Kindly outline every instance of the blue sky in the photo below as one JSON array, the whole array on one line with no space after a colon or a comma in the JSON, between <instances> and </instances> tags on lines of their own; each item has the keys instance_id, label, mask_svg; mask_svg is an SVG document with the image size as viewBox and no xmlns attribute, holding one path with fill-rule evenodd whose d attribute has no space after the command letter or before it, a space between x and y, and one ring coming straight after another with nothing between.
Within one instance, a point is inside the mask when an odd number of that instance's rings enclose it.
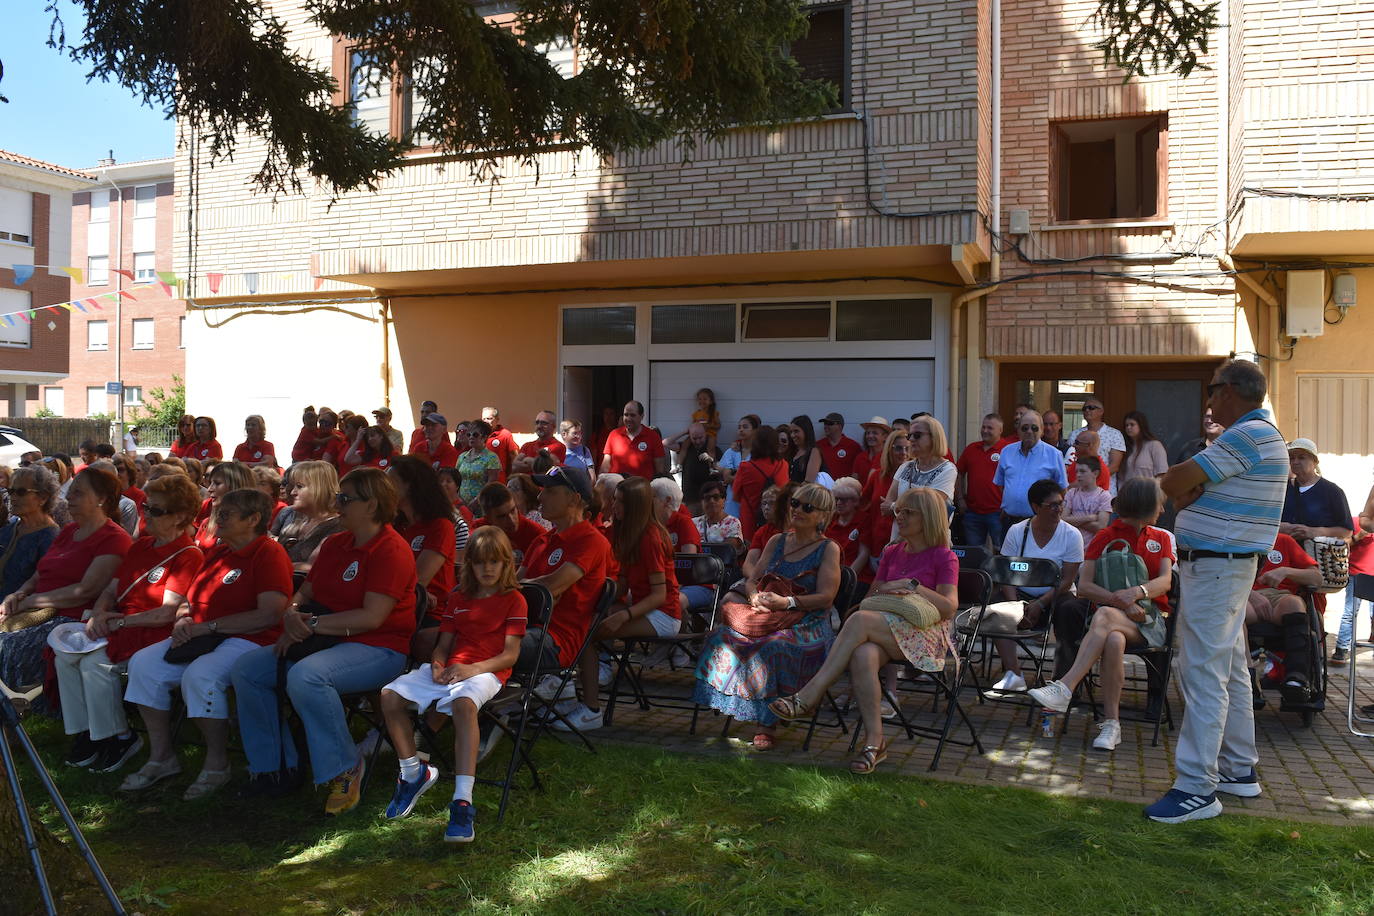
<instances>
[{"instance_id":1,"label":"blue sky","mask_svg":"<svg viewBox=\"0 0 1374 916\"><path fill-rule=\"evenodd\" d=\"M0 148L74 168L90 167L111 150L120 162L165 157L174 154L174 125L159 112L145 106L123 87L99 81L86 82L88 67L72 62L65 54L47 46L50 16L44 12L45 0L0 0L4 12L0 36L0 60L5 65L0 91L10 102L0 105ZM85 17L70 0L62 0L61 9L69 41L79 40Z\"/></svg>"}]
</instances>

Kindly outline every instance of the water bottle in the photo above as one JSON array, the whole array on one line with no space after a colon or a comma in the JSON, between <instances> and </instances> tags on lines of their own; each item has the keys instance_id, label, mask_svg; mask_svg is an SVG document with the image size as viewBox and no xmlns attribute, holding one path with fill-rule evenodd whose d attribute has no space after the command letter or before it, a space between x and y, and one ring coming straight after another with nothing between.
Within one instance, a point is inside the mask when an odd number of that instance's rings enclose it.
<instances>
[{"instance_id":1,"label":"water bottle","mask_svg":"<svg viewBox=\"0 0 1374 916\"><path fill-rule=\"evenodd\" d=\"M1059 721L1058 715L1048 710L1043 710L1041 718L1041 730L1043 736L1051 738L1056 737L1058 731Z\"/></svg>"}]
</instances>

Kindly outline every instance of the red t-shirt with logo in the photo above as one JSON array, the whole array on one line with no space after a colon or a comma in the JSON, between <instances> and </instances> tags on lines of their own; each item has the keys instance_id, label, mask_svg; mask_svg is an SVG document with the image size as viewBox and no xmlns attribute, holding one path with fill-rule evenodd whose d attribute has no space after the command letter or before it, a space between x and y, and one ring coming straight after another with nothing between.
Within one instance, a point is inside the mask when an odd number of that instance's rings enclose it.
<instances>
[{"instance_id":1,"label":"red t-shirt with logo","mask_svg":"<svg viewBox=\"0 0 1374 916\"><path fill-rule=\"evenodd\" d=\"M251 466L262 463L265 455L276 455L276 448L271 442L264 440L252 446L246 441L236 446L233 456L234 460Z\"/></svg>"},{"instance_id":2,"label":"red t-shirt with logo","mask_svg":"<svg viewBox=\"0 0 1374 916\"><path fill-rule=\"evenodd\" d=\"M455 590L448 598L449 611L440 623L440 632L456 634L453 649L447 661L447 665L479 663L500 655L508 636L523 637L527 627L527 603L518 588L483 598L474 598ZM503 684L509 678L512 668L492 672Z\"/></svg>"},{"instance_id":3,"label":"red t-shirt with logo","mask_svg":"<svg viewBox=\"0 0 1374 916\"><path fill-rule=\"evenodd\" d=\"M1097 483L1098 487L1106 491L1110 492L1111 480L1110 472L1106 462L1099 457L1100 467L1097 478ZM1077 473L1076 468L1077 460L1066 463L1066 476L1071 487L1077 479Z\"/></svg>"},{"instance_id":4,"label":"red t-shirt with logo","mask_svg":"<svg viewBox=\"0 0 1374 916\"><path fill-rule=\"evenodd\" d=\"M842 524L836 517L826 529L825 536L837 543L842 550L842 565L850 566L858 557L860 547L869 545L873 525L865 512L856 512L848 524ZM859 580L865 582L873 582L873 572L870 564L865 564L858 576Z\"/></svg>"},{"instance_id":5,"label":"red t-shirt with logo","mask_svg":"<svg viewBox=\"0 0 1374 916\"><path fill-rule=\"evenodd\" d=\"M459 457L458 450L445 438L431 454L428 441L423 442L413 453L414 456L428 463L436 470L442 467L451 468L456 467Z\"/></svg>"},{"instance_id":6,"label":"red t-shirt with logo","mask_svg":"<svg viewBox=\"0 0 1374 916\"><path fill-rule=\"evenodd\" d=\"M566 458L566 446L554 436L546 440L535 439L527 442L519 448L520 455L532 459L536 459L542 449L547 449L555 461L559 464L563 464Z\"/></svg>"},{"instance_id":7,"label":"red t-shirt with logo","mask_svg":"<svg viewBox=\"0 0 1374 916\"><path fill-rule=\"evenodd\" d=\"M1176 564L1177 559L1169 532L1147 525L1137 534L1134 528L1118 518L1097 534L1084 552L1084 560L1097 560L1102 556L1108 544L1115 540L1122 539L1132 546L1132 551L1143 560L1150 579L1159 577L1162 562L1166 559ZM1165 614L1169 613L1168 598L1165 593L1153 599L1160 611Z\"/></svg>"},{"instance_id":8,"label":"red t-shirt with logo","mask_svg":"<svg viewBox=\"0 0 1374 916\"><path fill-rule=\"evenodd\" d=\"M547 530L522 514L519 518L517 530L514 535L507 533L508 538L511 542L517 567L521 565L525 556L534 542L547 533ZM481 527L491 523L484 518L477 527Z\"/></svg>"},{"instance_id":9,"label":"red t-shirt with logo","mask_svg":"<svg viewBox=\"0 0 1374 916\"><path fill-rule=\"evenodd\" d=\"M863 452L862 445L847 436L842 436L838 444L832 445L828 438L822 437L815 446L822 454L826 467L834 479L853 475L856 462Z\"/></svg>"},{"instance_id":10,"label":"red t-shirt with logo","mask_svg":"<svg viewBox=\"0 0 1374 916\"><path fill-rule=\"evenodd\" d=\"M962 452L956 464L959 473L966 475L965 493L968 510L977 514L987 514L1000 511L1002 500L1002 488L993 482L1000 456L1001 449L1017 440L1013 438L1003 438L986 450L981 440L972 442Z\"/></svg>"},{"instance_id":11,"label":"red t-shirt with logo","mask_svg":"<svg viewBox=\"0 0 1374 916\"><path fill-rule=\"evenodd\" d=\"M424 550L432 550L439 553L444 559L438 571L430 581L426 589L430 597L430 605L426 616L438 621L445 610L449 594L455 587L454 566L456 553L455 544L455 527L451 519L437 518L429 521L419 521L397 530L401 537L408 543L416 563Z\"/></svg>"},{"instance_id":12,"label":"red t-shirt with logo","mask_svg":"<svg viewBox=\"0 0 1374 916\"><path fill-rule=\"evenodd\" d=\"M223 450L218 440L212 439L207 443L203 443L197 440L185 448L182 457L188 457L196 459L202 462L212 459L223 459Z\"/></svg>"},{"instance_id":13,"label":"red t-shirt with logo","mask_svg":"<svg viewBox=\"0 0 1374 916\"><path fill-rule=\"evenodd\" d=\"M1256 574L1256 581L1253 588L1258 589L1271 587L1260 583L1259 576L1281 566L1301 570L1317 567L1317 563L1301 546L1293 537L1283 533L1277 533L1274 545L1266 554L1261 556L1262 563ZM1284 579L1275 587L1294 594L1298 594L1299 586L1288 579Z\"/></svg>"},{"instance_id":14,"label":"red t-shirt with logo","mask_svg":"<svg viewBox=\"0 0 1374 916\"><path fill-rule=\"evenodd\" d=\"M74 522L63 527L37 565L37 580L31 593L37 595L79 583L85 575L89 566L99 557L111 555L122 558L126 556L132 543L131 537L118 522L108 519L104 524L82 540L74 540L80 525ZM86 600L75 606L57 609L61 615L78 621L85 610L93 604L93 600Z\"/></svg>"},{"instance_id":15,"label":"red t-shirt with logo","mask_svg":"<svg viewBox=\"0 0 1374 916\"><path fill-rule=\"evenodd\" d=\"M605 446L606 454L611 457L610 471L627 477L635 476L651 479L655 476L655 459L666 457L666 452L661 438L658 433L646 426L641 426L639 433L632 438L623 426L610 431Z\"/></svg>"},{"instance_id":16,"label":"red t-shirt with logo","mask_svg":"<svg viewBox=\"0 0 1374 916\"><path fill-rule=\"evenodd\" d=\"M125 593L114 609L121 613L134 614L152 610L162 605L167 590L185 597L205 559L203 552L194 546L189 536L183 535L166 544L156 547L154 537L142 537L131 546L116 576L116 594ZM166 625L159 627L121 627L110 632L106 652L112 662L124 661L138 650L168 637L173 626L170 620Z\"/></svg>"},{"instance_id":17,"label":"red t-shirt with logo","mask_svg":"<svg viewBox=\"0 0 1374 916\"><path fill-rule=\"evenodd\" d=\"M392 611L377 629L345 637L347 641L383 648L406 654L416 627L415 612L415 590L417 579L413 555L405 539L390 526L384 527L364 545L356 546L352 532L344 531L332 535L324 541L308 576L314 600L338 613L363 607L366 593L373 592L396 600ZM451 528L449 538L450 552L453 544Z\"/></svg>"},{"instance_id":18,"label":"red t-shirt with logo","mask_svg":"<svg viewBox=\"0 0 1374 916\"><path fill-rule=\"evenodd\" d=\"M627 604L635 604L651 591L650 576L655 573L664 573L666 591L664 602L657 609L676 619L680 619L681 611L678 595L679 590L673 558L673 549L651 525L640 540L636 561L628 566L620 564L619 577L627 585Z\"/></svg>"},{"instance_id":19,"label":"red t-shirt with logo","mask_svg":"<svg viewBox=\"0 0 1374 916\"><path fill-rule=\"evenodd\" d=\"M668 532L671 546L674 552L685 552L684 548L690 545L695 545L699 551L702 543L700 533L690 515L686 514L684 507L679 507L679 510L672 513L665 525Z\"/></svg>"},{"instance_id":20,"label":"red t-shirt with logo","mask_svg":"<svg viewBox=\"0 0 1374 916\"><path fill-rule=\"evenodd\" d=\"M258 595L265 592L278 592L289 598L293 593L292 564L284 548L269 536L261 535L238 551L223 543L210 551L186 594L194 623L202 623L257 609ZM281 634L279 622L255 633L234 635L265 646L273 644Z\"/></svg>"},{"instance_id":21,"label":"red t-shirt with logo","mask_svg":"<svg viewBox=\"0 0 1374 916\"><path fill-rule=\"evenodd\" d=\"M496 454L500 463L499 478L500 482L505 483L510 470L513 457L517 450L513 437L509 430L502 426L497 425L487 440L487 447Z\"/></svg>"},{"instance_id":22,"label":"red t-shirt with logo","mask_svg":"<svg viewBox=\"0 0 1374 916\"><path fill-rule=\"evenodd\" d=\"M561 532L556 529L544 533L527 551L523 565L525 578L537 578L549 575L566 564L571 563L583 571L582 577L563 593L554 606L548 628L549 634L560 648L560 665L573 664L590 628L591 620L604 583L613 569L611 550L608 540L584 519Z\"/></svg>"}]
</instances>

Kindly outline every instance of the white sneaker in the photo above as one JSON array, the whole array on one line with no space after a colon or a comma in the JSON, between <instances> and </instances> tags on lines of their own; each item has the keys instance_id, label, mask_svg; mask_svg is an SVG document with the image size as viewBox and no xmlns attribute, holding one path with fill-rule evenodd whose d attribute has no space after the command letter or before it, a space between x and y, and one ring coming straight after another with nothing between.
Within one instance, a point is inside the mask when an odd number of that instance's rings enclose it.
<instances>
[{"instance_id":1,"label":"white sneaker","mask_svg":"<svg viewBox=\"0 0 1374 916\"><path fill-rule=\"evenodd\" d=\"M1011 692L1021 692L1026 690L1027 686L1026 682L1022 676L1014 672L1009 671L1004 673L1003 677L990 688L998 691Z\"/></svg>"},{"instance_id":2,"label":"white sneaker","mask_svg":"<svg viewBox=\"0 0 1374 916\"><path fill-rule=\"evenodd\" d=\"M561 731L571 731L575 728L583 732L597 729L603 726L603 711L593 712L584 705L580 704L570 712L564 714L567 721L561 720L556 720L550 725L553 729Z\"/></svg>"},{"instance_id":3,"label":"white sneaker","mask_svg":"<svg viewBox=\"0 0 1374 916\"><path fill-rule=\"evenodd\" d=\"M1064 712L1068 710L1072 700L1072 692L1060 681L1054 680L1043 686L1031 689L1028 692L1031 698L1044 707L1055 712Z\"/></svg>"},{"instance_id":4,"label":"white sneaker","mask_svg":"<svg viewBox=\"0 0 1374 916\"><path fill-rule=\"evenodd\" d=\"M576 688L571 677L560 686L561 677L553 675L547 675L535 688L534 693L546 702L553 703L566 698L576 696Z\"/></svg>"},{"instance_id":5,"label":"white sneaker","mask_svg":"<svg viewBox=\"0 0 1374 916\"><path fill-rule=\"evenodd\" d=\"M1093 743L1094 748L1109 751L1115 749L1121 741L1121 727L1118 719L1107 719L1098 725L1099 733Z\"/></svg>"},{"instance_id":6,"label":"white sneaker","mask_svg":"<svg viewBox=\"0 0 1374 916\"><path fill-rule=\"evenodd\" d=\"M611 665L604 661L600 661L598 669L598 683L600 687L605 688L610 687L614 678L615 672Z\"/></svg>"}]
</instances>

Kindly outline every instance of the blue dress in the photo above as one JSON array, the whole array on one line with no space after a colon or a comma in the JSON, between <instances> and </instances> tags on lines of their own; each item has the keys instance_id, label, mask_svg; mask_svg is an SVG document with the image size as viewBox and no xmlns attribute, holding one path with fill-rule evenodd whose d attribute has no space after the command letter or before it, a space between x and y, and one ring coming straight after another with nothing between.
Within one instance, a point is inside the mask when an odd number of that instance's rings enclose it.
<instances>
[{"instance_id":1,"label":"blue dress","mask_svg":"<svg viewBox=\"0 0 1374 916\"><path fill-rule=\"evenodd\" d=\"M17 517L10 519L8 524L0 529L0 558L5 555L15 537L19 538L0 573L0 600L21 587L34 573L38 563L55 539L61 529L55 525L19 536L20 521Z\"/></svg>"},{"instance_id":2,"label":"blue dress","mask_svg":"<svg viewBox=\"0 0 1374 916\"><path fill-rule=\"evenodd\" d=\"M698 664L694 699L738 720L770 725L778 721L767 704L778 697L795 694L820 669L836 635L830 621L830 607L811 613L795 625L762 637L747 637L724 625L707 638ZM799 595L815 592L819 562L829 542L825 537L804 557L795 561L784 561L785 536L780 541L765 570L792 579Z\"/></svg>"}]
</instances>

